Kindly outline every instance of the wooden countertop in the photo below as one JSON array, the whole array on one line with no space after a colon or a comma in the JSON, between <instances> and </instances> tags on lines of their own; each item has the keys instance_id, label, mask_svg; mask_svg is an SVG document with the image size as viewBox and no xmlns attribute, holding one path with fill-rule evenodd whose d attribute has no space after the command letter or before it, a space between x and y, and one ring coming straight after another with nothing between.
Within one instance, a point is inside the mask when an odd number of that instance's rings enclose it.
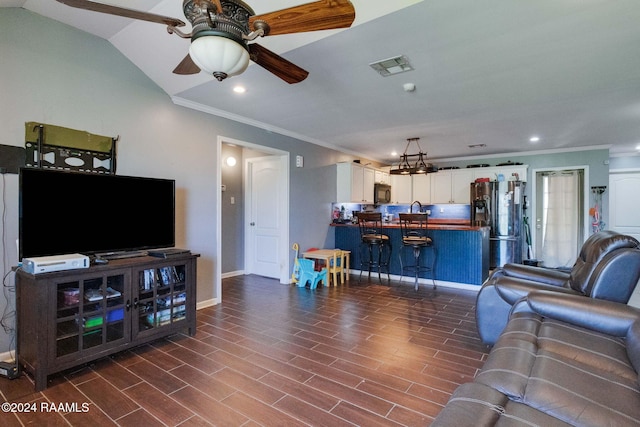
<instances>
[{"instance_id":1,"label":"wooden countertop","mask_svg":"<svg viewBox=\"0 0 640 427\"><path fill-rule=\"evenodd\" d=\"M437 230L461 230L476 231L486 227L475 226L471 226L469 220L449 219L429 219L428 224L428 229ZM390 222L383 222L383 228L400 228L400 224L398 220L395 220ZM341 227L357 226L357 224L351 223L331 223L330 226Z\"/></svg>"}]
</instances>

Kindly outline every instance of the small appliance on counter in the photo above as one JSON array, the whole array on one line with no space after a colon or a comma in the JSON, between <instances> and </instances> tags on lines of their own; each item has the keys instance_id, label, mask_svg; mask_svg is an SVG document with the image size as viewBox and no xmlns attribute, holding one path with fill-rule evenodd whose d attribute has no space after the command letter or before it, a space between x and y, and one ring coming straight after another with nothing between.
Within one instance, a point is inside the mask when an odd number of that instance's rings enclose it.
<instances>
[{"instance_id":1,"label":"small appliance on counter","mask_svg":"<svg viewBox=\"0 0 640 427\"><path fill-rule=\"evenodd\" d=\"M349 203L332 203L332 223L337 224L347 224L351 223L355 220L355 216L361 208L361 204Z\"/></svg>"}]
</instances>

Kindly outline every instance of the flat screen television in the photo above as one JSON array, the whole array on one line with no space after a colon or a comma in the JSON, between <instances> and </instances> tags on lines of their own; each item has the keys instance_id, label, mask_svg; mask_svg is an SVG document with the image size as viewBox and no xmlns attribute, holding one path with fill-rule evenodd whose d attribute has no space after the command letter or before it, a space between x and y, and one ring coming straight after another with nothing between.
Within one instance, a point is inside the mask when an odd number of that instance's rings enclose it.
<instances>
[{"instance_id":1,"label":"flat screen television","mask_svg":"<svg viewBox=\"0 0 640 427\"><path fill-rule=\"evenodd\" d=\"M103 254L171 247L175 246L175 180L72 172L46 169L24 168L20 170L19 197L19 259L34 257L78 253L89 255Z\"/></svg>"}]
</instances>

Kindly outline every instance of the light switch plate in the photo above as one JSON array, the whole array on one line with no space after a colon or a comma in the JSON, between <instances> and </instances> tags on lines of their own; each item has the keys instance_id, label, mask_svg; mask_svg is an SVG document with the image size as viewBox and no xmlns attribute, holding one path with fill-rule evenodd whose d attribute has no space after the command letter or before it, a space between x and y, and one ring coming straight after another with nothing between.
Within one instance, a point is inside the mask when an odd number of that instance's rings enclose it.
<instances>
[{"instance_id":1,"label":"light switch plate","mask_svg":"<svg viewBox=\"0 0 640 427\"><path fill-rule=\"evenodd\" d=\"M303 166L303 156L299 155L297 155L296 158L296 167L298 168L302 168Z\"/></svg>"}]
</instances>

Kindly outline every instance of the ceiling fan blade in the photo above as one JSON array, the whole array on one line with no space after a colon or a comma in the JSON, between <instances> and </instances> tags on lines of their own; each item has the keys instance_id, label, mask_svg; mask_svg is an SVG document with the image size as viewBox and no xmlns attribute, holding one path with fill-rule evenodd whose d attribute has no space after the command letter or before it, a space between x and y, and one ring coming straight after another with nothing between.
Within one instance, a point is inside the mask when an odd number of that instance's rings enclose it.
<instances>
[{"instance_id":1,"label":"ceiling fan blade","mask_svg":"<svg viewBox=\"0 0 640 427\"><path fill-rule=\"evenodd\" d=\"M253 28L253 22L257 20L266 21L270 28L267 35L275 35L350 27L355 18L355 10L351 2L347 0L322 0L260 15L252 16L249 21L251 28Z\"/></svg>"},{"instance_id":2,"label":"ceiling fan blade","mask_svg":"<svg viewBox=\"0 0 640 427\"><path fill-rule=\"evenodd\" d=\"M103 4L87 0L56 0L59 2L72 7L92 11L130 18L168 25L174 27L179 27L186 26L184 22L178 19L130 9Z\"/></svg>"},{"instance_id":3,"label":"ceiling fan blade","mask_svg":"<svg viewBox=\"0 0 640 427\"><path fill-rule=\"evenodd\" d=\"M189 54L187 54L184 58L173 71L174 74L185 75L197 74L201 71L199 67L194 63Z\"/></svg>"},{"instance_id":4,"label":"ceiling fan blade","mask_svg":"<svg viewBox=\"0 0 640 427\"><path fill-rule=\"evenodd\" d=\"M253 61L268 71L290 84L301 82L308 76L308 72L273 52L256 43L253 43L248 45L251 60Z\"/></svg>"}]
</instances>

